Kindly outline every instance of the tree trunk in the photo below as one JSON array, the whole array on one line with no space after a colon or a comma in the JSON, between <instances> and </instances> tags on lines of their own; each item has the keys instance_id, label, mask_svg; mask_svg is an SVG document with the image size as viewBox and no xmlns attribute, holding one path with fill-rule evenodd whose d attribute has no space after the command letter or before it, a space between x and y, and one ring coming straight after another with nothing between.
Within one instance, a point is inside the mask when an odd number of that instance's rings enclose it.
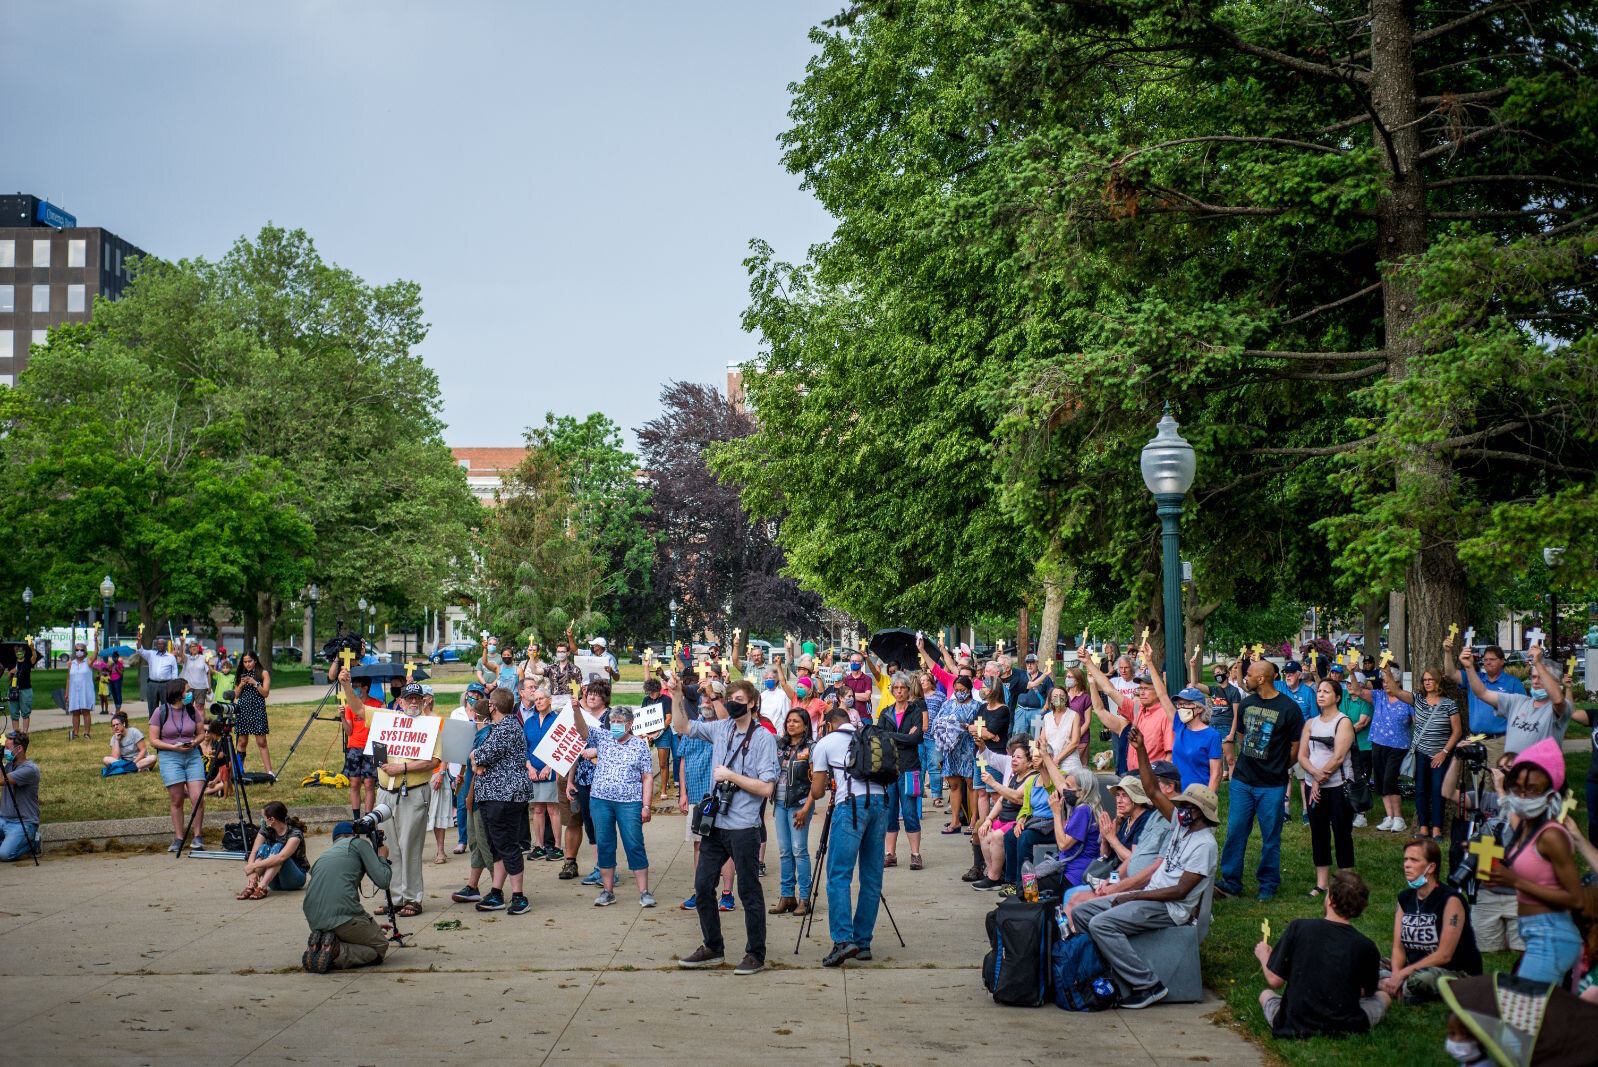
<instances>
[{"instance_id":1,"label":"tree trunk","mask_svg":"<svg viewBox=\"0 0 1598 1067\"><path fill-rule=\"evenodd\" d=\"M1372 102L1387 136L1379 129L1372 132L1388 175L1388 187L1378 204L1378 235L1383 274L1384 327L1389 379L1400 382L1407 377L1409 359L1421 353L1421 340L1415 329L1421 315L1410 269L1414 260L1426 251L1426 191L1420 167L1418 104L1413 61L1414 30L1407 0L1373 0L1371 7ZM1430 507L1430 502L1452 498L1452 466L1446 457L1416 453L1398 464L1396 485L1409 499L1427 502L1418 518L1420 550L1409 562L1406 578L1406 599L1416 607L1411 626L1416 646L1412 671L1442 665L1442 645L1449 623L1465 619L1466 594L1463 571L1453 542ZM1449 422L1446 412L1437 417Z\"/></svg>"},{"instance_id":2,"label":"tree trunk","mask_svg":"<svg viewBox=\"0 0 1598 1067\"><path fill-rule=\"evenodd\" d=\"M1380 655L1380 630L1386 607L1386 597L1377 596L1369 599L1362 604L1363 654L1379 661Z\"/></svg>"},{"instance_id":3,"label":"tree trunk","mask_svg":"<svg viewBox=\"0 0 1598 1067\"><path fill-rule=\"evenodd\" d=\"M269 670L272 666L272 636L275 624L275 602L269 593L259 593L255 595L256 613L256 625L252 633L258 655L263 663Z\"/></svg>"},{"instance_id":4,"label":"tree trunk","mask_svg":"<svg viewBox=\"0 0 1598 1067\"><path fill-rule=\"evenodd\" d=\"M256 597L252 594L247 594L244 601L241 623L241 651L246 650L255 652L258 658L261 658L261 653L254 643L257 627L258 615L256 605ZM269 669L270 665L262 658L263 662Z\"/></svg>"},{"instance_id":5,"label":"tree trunk","mask_svg":"<svg viewBox=\"0 0 1598 1067\"><path fill-rule=\"evenodd\" d=\"M1016 644L1016 659L1021 662L1029 651L1030 626L1029 609L1024 605L1019 608L1018 623L1018 630Z\"/></svg>"},{"instance_id":6,"label":"tree trunk","mask_svg":"<svg viewBox=\"0 0 1598 1067\"><path fill-rule=\"evenodd\" d=\"M1389 595L1389 649L1401 667L1408 663L1408 630L1406 593L1394 592Z\"/></svg>"},{"instance_id":7,"label":"tree trunk","mask_svg":"<svg viewBox=\"0 0 1598 1067\"><path fill-rule=\"evenodd\" d=\"M1207 618L1222 606L1220 601L1198 603L1190 601L1185 614L1185 626L1190 642L1190 647L1184 650L1184 659L1191 660L1196 650L1201 660L1204 648Z\"/></svg>"},{"instance_id":8,"label":"tree trunk","mask_svg":"<svg viewBox=\"0 0 1598 1067\"><path fill-rule=\"evenodd\" d=\"M1056 661L1060 621L1064 600L1064 581L1056 574L1044 579L1043 583L1044 593L1043 613L1040 623L1039 656L1046 661Z\"/></svg>"}]
</instances>

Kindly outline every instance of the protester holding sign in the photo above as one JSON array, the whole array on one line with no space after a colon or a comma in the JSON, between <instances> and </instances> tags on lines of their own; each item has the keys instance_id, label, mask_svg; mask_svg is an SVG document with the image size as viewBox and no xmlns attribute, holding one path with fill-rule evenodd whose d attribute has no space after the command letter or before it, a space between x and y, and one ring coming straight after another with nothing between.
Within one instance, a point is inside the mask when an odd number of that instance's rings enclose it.
<instances>
[{"instance_id":1,"label":"protester holding sign","mask_svg":"<svg viewBox=\"0 0 1598 1067\"><path fill-rule=\"evenodd\" d=\"M653 770L649 742L633 733L634 710L625 706L611 707L608 728L591 730L583 756L595 761L595 774L589 797L597 839L597 849L602 888L594 903L597 908L614 904L615 859L616 841L620 838L639 891L641 908L653 908L657 902L649 890L648 859L643 840L643 824L650 821L652 811L646 801L653 793Z\"/></svg>"}]
</instances>

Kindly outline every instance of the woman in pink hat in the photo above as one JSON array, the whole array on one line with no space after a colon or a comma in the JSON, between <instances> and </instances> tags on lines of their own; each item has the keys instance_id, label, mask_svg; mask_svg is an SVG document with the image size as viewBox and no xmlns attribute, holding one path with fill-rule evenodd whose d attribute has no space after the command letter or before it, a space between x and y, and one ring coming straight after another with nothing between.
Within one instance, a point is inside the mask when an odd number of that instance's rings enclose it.
<instances>
[{"instance_id":1,"label":"woman in pink hat","mask_svg":"<svg viewBox=\"0 0 1598 1067\"><path fill-rule=\"evenodd\" d=\"M1506 776L1501 806L1515 828L1502 862L1494 863L1485 878L1486 884L1515 889L1518 908L1518 928L1526 947L1517 969L1519 977L1550 983L1562 981L1580 954L1582 943L1571 913L1581 907L1581 888L1569 833L1560 822L1566 766L1557 740L1546 738L1521 752Z\"/></svg>"}]
</instances>

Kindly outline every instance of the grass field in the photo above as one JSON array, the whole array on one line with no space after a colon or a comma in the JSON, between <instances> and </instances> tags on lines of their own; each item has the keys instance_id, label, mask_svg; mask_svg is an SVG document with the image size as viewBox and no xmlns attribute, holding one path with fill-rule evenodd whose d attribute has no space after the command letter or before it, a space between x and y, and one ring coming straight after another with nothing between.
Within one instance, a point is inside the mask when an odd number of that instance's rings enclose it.
<instances>
[{"instance_id":1,"label":"grass field","mask_svg":"<svg viewBox=\"0 0 1598 1067\"><path fill-rule=\"evenodd\" d=\"M1254 900L1253 872L1258 863L1258 836L1255 832L1244 866L1244 897L1215 902L1211 929L1201 951L1205 984L1226 1000L1238 1024L1284 1062L1309 1067L1333 1067L1356 1062L1451 1065L1442 1048L1447 1011L1441 1004L1417 1006L1395 1005L1381 1025L1371 1034L1354 1037L1280 1041L1270 1036L1256 998L1265 985L1252 949L1259 940L1261 920L1270 918L1273 945L1292 918L1322 916L1322 902L1305 896L1315 883L1308 828L1299 821L1300 808L1295 800L1293 819L1284 826L1281 852L1282 884L1275 900L1265 905ZM1371 888L1371 905L1355 925L1375 942L1384 957L1390 955L1396 894L1405 887L1401 864L1405 834L1380 833L1370 828L1355 830L1356 868ZM1590 753L1567 754L1567 782L1574 782L1579 796ZM1489 970L1510 968L1515 953L1483 954ZM1221 823L1225 824L1226 790L1223 785ZM1412 806L1406 801L1406 820L1412 824Z\"/></svg>"}]
</instances>

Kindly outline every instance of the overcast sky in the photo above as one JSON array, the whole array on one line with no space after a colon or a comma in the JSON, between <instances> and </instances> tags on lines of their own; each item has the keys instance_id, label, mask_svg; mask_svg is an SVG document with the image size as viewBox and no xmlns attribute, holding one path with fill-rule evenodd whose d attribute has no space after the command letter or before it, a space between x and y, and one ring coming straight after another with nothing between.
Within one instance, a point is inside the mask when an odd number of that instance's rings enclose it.
<instances>
[{"instance_id":1,"label":"overcast sky","mask_svg":"<svg viewBox=\"0 0 1598 1067\"><path fill-rule=\"evenodd\" d=\"M840 0L589 4L452 0L198 2L5 0L0 54L0 190L33 192L163 258L215 257L268 221L309 231L323 256L375 282L407 277L420 283L430 332L421 353L441 378L451 445L515 444L545 410L577 415L601 409L629 431L654 414L661 383L676 378L724 384L725 364L750 357L755 340L738 327L748 290L741 263L750 237L769 239L781 257L795 260L830 232L830 219L781 166L775 137L786 128L787 90L813 52L806 30L842 7Z\"/></svg>"}]
</instances>

